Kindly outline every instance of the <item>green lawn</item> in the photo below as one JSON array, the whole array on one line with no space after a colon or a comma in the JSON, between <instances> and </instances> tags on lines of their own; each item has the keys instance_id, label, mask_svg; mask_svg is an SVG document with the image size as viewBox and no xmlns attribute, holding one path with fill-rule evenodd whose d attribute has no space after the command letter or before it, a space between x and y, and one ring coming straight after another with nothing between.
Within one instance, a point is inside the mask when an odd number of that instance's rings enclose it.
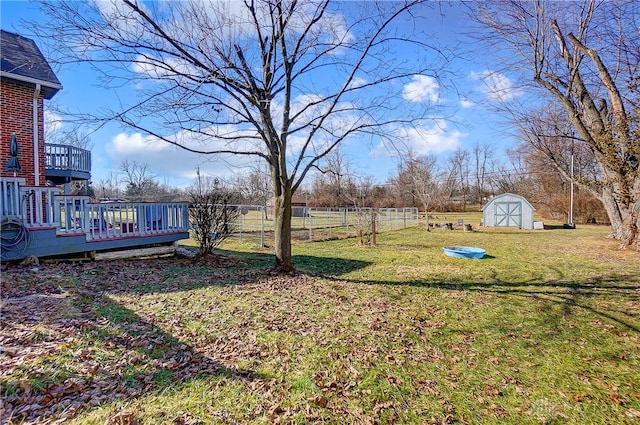
<instances>
[{"instance_id":1,"label":"green lawn","mask_svg":"<svg viewBox=\"0 0 640 425\"><path fill-rule=\"evenodd\" d=\"M473 232L412 229L379 234L377 247L359 246L354 239L294 244L294 261L301 273L294 276L270 276L271 254L254 250L255 244L229 242L217 257L199 261L168 259L47 265L36 268L4 268L2 275L3 296L1 394L15 410L8 422L63 419L78 424L312 423L611 424L640 422L640 254L618 251L603 227L580 226L575 230L514 231L485 229ZM474 245L488 250L483 260L453 259L441 254L445 245Z\"/></svg>"}]
</instances>

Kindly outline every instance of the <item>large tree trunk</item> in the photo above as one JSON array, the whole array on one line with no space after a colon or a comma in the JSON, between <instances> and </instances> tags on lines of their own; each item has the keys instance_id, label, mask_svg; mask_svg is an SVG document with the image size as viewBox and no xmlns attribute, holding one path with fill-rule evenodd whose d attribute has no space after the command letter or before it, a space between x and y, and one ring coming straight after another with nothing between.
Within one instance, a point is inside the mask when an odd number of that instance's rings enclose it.
<instances>
[{"instance_id":1,"label":"large tree trunk","mask_svg":"<svg viewBox=\"0 0 640 425\"><path fill-rule=\"evenodd\" d=\"M635 178L635 185L636 189L631 192L629 196L620 196L616 197L616 204L619 219L612 223L612 233L615 238L620 241L620 248L625 249L633 247L640 252L640 192L637 190L640 185L640 176Z\"/></svg>"},{"instance_id":2,"label":"large tree trunk","mask_svg":"<svg viewBox=\"0 0 640 425\"><path fill-rule=\"evenodd\" d=\"M635 202L635 209L631 208L627 210L623 211L623 220L620 228L618 231L618 239L620 242L620 248L625 249L633 246L636 250L640 251L640 202Z\"/></svg>"},{"instance_id":3,"label":"large tree trunk","mask_svg":"<svg viewBox=\"0 0 640 425\"><path fill-rule=\"evenodd\" d=\"M604 207L608 217L611 224L611 232L609 237L613 238L618 239L618 235L620 230L622 226L622 216L618 204L610 190L605 187L599 197Z\"/></svg>"},{"instance_id":4,"label":"large tree trunk","mask_svg":"<svg viewBox=\"0 0 640 425\"><path fill-rule=\"evenodd\" d=\"M293 271L294 267L292 262L291 241L291 225L292 211L291 202L292 192L290 188L285 188L279 195L275 197L274 222L275 227L274 236L276 262L275 267L277 272L284 273Z\"/></svg>"},{"instance_id":5,"label":"large tree trunk","mask_svg":"<svg viewBox=\"0 0 640 425\"><path fill-rule=\"evenodd\" d=\"M640 198L638 188L640 185L640 176L638 176L633 187L637 187L630 191L630 196L616 196L614 192L608 187L603 188L602 192L599 197L606 211L611 224L611 230L610 237L620 241L620 248L625 249L633 247L640 251ZM616 186L619 192L620 188Z\"/></svg>"}]
</instances>

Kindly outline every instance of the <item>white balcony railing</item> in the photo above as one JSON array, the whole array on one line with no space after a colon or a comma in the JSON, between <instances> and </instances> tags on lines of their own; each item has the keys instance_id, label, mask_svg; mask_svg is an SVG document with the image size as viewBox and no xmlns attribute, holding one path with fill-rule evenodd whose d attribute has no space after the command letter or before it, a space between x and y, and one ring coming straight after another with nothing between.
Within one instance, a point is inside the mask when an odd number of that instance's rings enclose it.
<instances>
[{"instance_id":1,"label":"white balcony railing","mask_svg":"<svg viewBox=\"0 0 640 425\"><path fill-rule=\"evenodd\" d=\"M56 220L55 205L54 197L58 194L59 189L50 187L32 186L25 186L22 178L3 178L0 181L0 216L5 217L13 217L22 221L25 226L29 228L57 227L60 221Z\"/></svg>"}]
</instances>

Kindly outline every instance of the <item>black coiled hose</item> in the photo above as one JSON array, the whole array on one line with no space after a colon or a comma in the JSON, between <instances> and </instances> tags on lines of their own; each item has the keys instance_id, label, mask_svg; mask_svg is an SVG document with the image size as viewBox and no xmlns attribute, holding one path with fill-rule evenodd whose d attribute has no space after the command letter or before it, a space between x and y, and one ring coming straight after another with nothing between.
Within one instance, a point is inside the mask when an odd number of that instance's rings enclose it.
<instances>
[{"instance_id":1,"label":"black coiled hose","mask_svg":"<svg viewBox=\"0 0 640 425\"><path fill-rule=\"evenodd\" d=\"M30 234L28 230L23 224L21 220L11 217L5 217L0 220L0 259L5 260L20 259L27 247L30 240Z\"/></svg>"}]
</instances>

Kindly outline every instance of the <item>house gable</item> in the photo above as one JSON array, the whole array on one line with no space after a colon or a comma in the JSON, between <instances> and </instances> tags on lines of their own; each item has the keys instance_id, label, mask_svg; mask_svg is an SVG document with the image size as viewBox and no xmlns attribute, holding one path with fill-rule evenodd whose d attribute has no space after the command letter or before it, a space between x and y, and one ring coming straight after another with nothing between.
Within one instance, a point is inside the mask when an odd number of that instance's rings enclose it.
<instances>
[{"instance_id":1,"label":"house gable","mask_svg":"<svg viewBox=\"0 0 640 425\"><path fill-rule=\"evenodd\" d=\"M35 88L37 84L40 85L45 99L51 99L62 87L57 77L33 40L27 38L20 35L3 30L0 30L0 77L5 80Z\"/></svg>"},{"instance_id":2,"label":"house gable","mask_svg":"<svg viewBox=\"0 0 640 425\"><path fill-rule=\"evenodd\" d=\"M27 185L36 186L44 183L45 160L44 151L44 115L43 111L44 99L51 99L62 87L59 81L33 40L0 29L0 91L2 95L0 99L0 176L23 178ZM17 143L19 162L22 170L15 171L6 169L10 156L10 144L14 134Z\"/></svg>"}]
</instances>

